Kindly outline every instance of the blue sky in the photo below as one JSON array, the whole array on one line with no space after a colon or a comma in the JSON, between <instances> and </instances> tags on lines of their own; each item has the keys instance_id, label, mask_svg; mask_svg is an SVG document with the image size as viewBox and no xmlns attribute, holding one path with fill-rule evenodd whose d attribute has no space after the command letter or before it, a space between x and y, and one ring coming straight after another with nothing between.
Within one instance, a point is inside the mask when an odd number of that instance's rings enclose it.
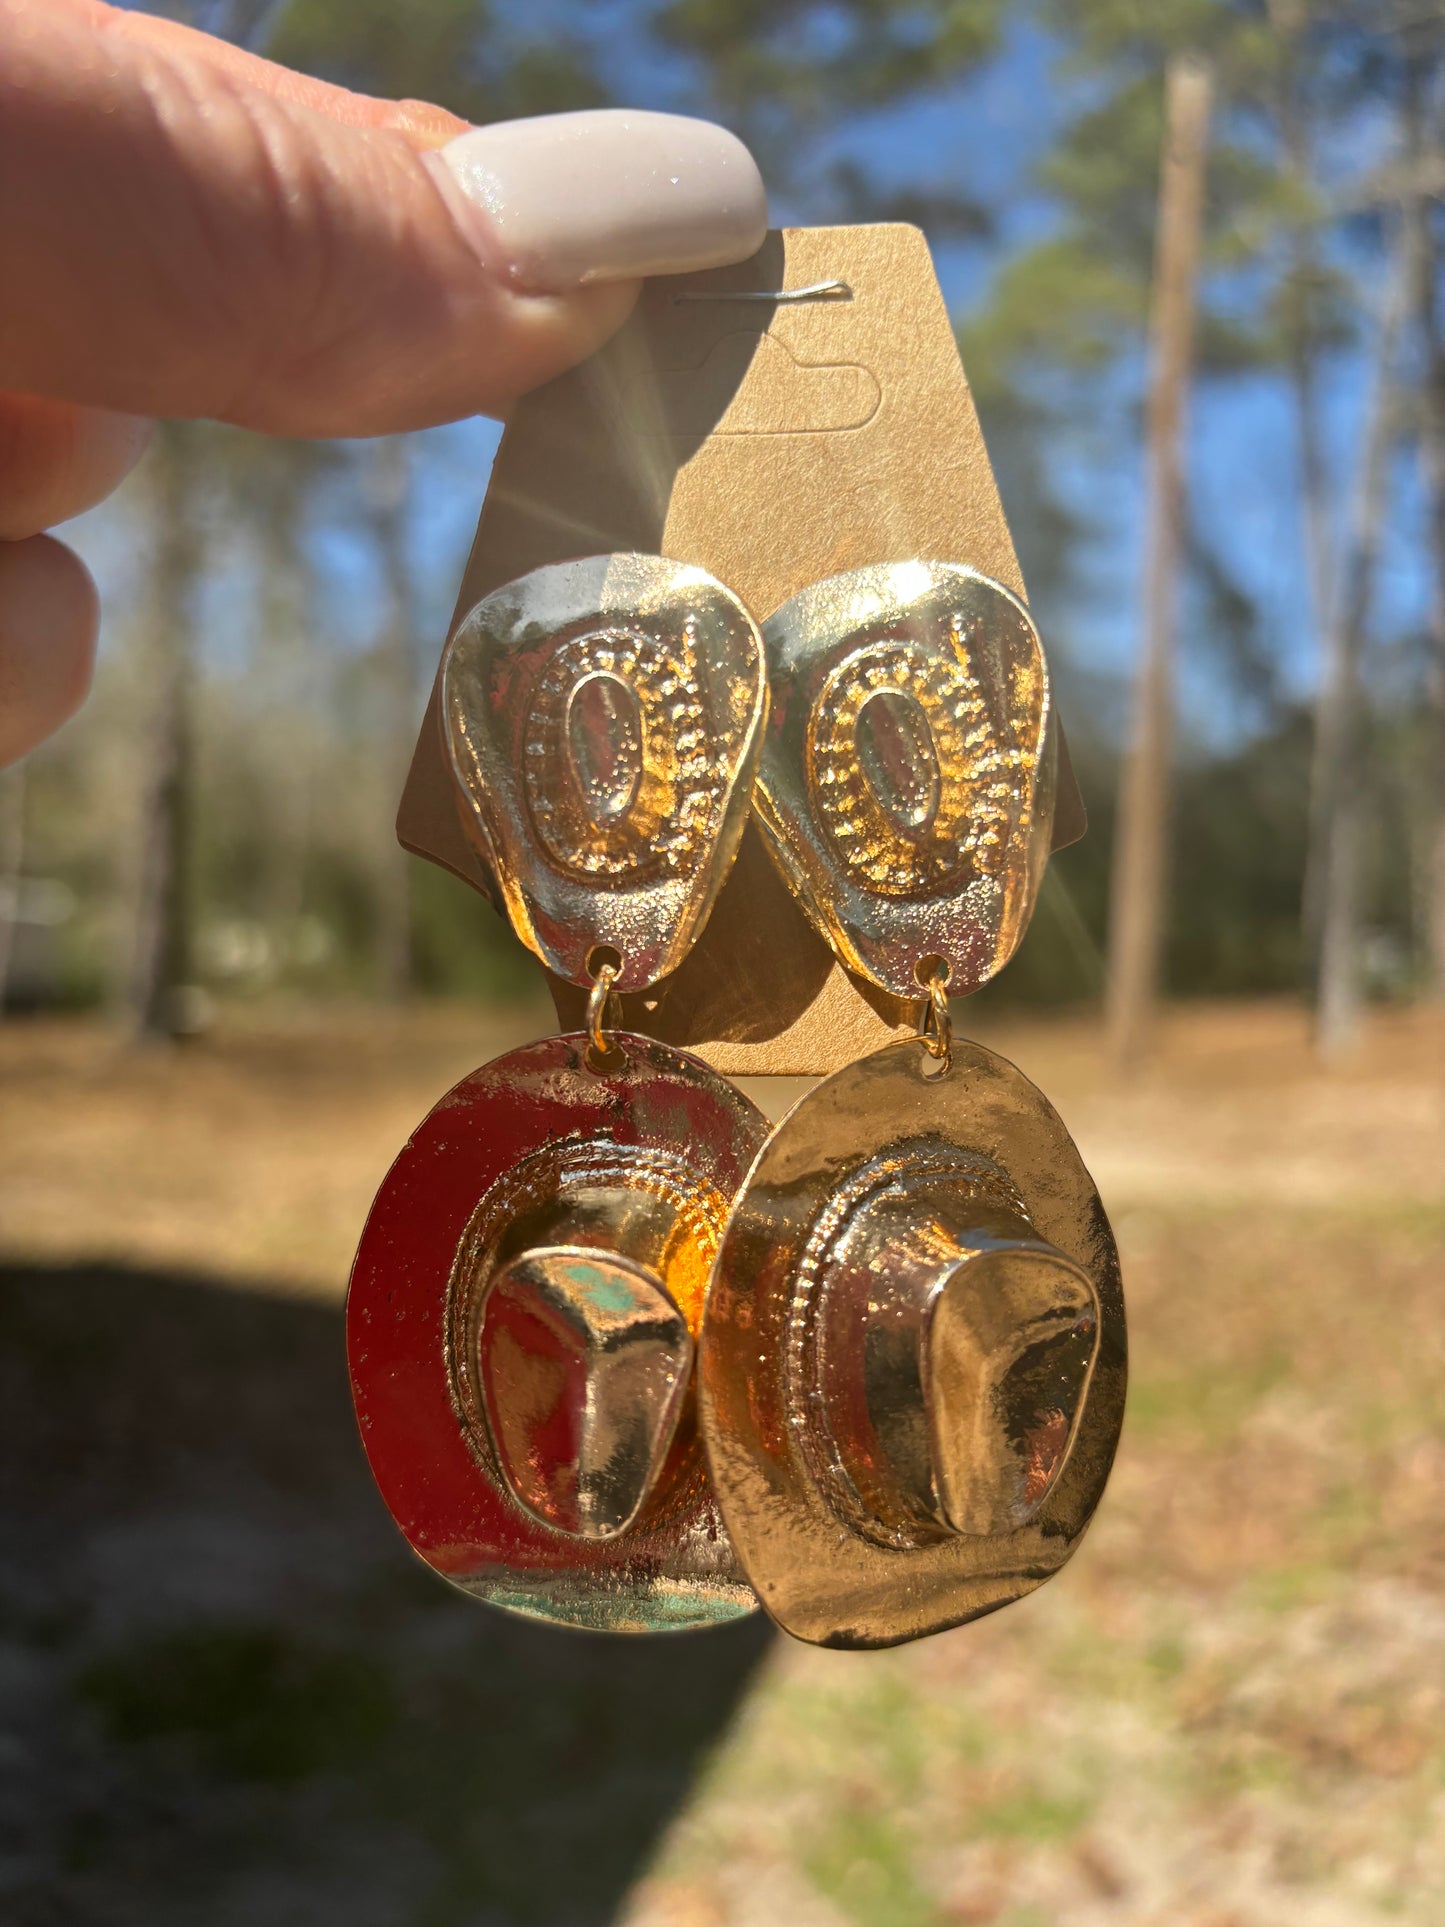
<instances>
[{"instance_id":1,"label":"blue sky","mask_svg":"<svg viewBox=\"0 0 1445 1927\"><path fill-rule=\"evenodd\" d=\"M829 151L862 159L888 185L963 182L995 212L997 239L936 248L938 272L951 308L962 316L986 298L991 276L1009 251L1047 232L1055 213L1030 179L1034 162L1073 103L1046 37L1019 28L985 74L902 113L871 116L837 132ZM1264 635L1289 691L1304 694L1314 683L1316 648L1304 576L1294 423L1287 393L1277 379L1253 376L1202 384L1195 395L1188 449L1189 482L1200 526L1262 608ZM1142 458L1136 437L1124 432L1088 449L1066 443L1058 452L1059 485L1096 530L1068 607L1038 609L1045 634L1061 634L1075 663L1100 678L1126 679L1137 647ZM423 630L440 642L499 432L494 423L473 421L415 437L417 486L410 541ZM341 491L309 537L324 578L327 625L338 646L364 646L375 616L376 587L366 546ZM664 57L637 58L634 0L601 0L585 17L628 104L668 107L684 103L686 74ZM1402 464L1379 585L1378 627L1387 636L1418 625L1424 604L1419 494L1408 464ZM1180 710L1186 733L1218 745L1249 723L1207 638L1187 629L1180 664ZM119 634L134 586L133 522L121 505L83 519L75 531L106 591L110 633ZM1342 486L1349 476L1363 407L1359 359L1347 354L1329 371L1325 434L1332 468ZM223 660L244 649L247 599L243 573L217 582L208 601L208 648ZM1115 400L1121 424L1138 395L1142 370L1128 364L1119 371ZM525 17L541 30L558 7L538 0ZM774 218L786 222L799 212L780 200Z\"/></svg>"}]
</instances>

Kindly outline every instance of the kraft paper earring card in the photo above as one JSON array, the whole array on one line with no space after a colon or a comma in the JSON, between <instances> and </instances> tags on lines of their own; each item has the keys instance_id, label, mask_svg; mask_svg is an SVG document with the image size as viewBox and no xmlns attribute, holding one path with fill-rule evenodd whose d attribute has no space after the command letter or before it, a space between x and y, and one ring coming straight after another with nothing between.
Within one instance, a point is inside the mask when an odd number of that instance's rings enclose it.
<instances>
[{"instance_id":1,"label":"kraft paper earring card","mask_svg":"<svg viewBox=\"0 0 1445 1927\"><path fill-rule=\"evenodd\" d=\"M708 571L762 624L815 585L847 573L916 560L975 571L1022 603L1026 593L925 237L904 225L774 231L754 258L731 268L647 283L634 318L597 356L520 402L504 434L459 597L457 622L494 589L540 567L612 551L652 555ZM621 999L624 1020L733 1074L824 1074L914 1028L916 1004L839 960L783 877L754 820L696 946L667 978ZM439 694L432 696L397 820L401 841L502 903L475 809L456 780ZM1083 834L1083 812L1059 728L1050 716L1030 775L1031 841L1046 854ZM551 983L562 1023L580 1025L586 991L553 975ZM797 722L775 710L773 728ZM875 722L896 725L877 703Z\"/></svg>"}]
</instances>

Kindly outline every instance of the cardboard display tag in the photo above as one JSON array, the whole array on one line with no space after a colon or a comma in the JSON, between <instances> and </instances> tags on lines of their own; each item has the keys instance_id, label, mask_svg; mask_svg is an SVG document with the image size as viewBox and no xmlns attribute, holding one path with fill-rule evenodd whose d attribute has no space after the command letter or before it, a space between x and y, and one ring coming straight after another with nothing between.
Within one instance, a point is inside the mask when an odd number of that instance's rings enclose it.
<instances>
[{"instance_id":1,"label":"cardboard display tag","mask_svg":"<svg viewBox=\"0 0 1445 1927\"><path fill-rule=\"evenodd\" d=\"M499 448L453 624L487 593L541 565L614 550L661 555L705 568L739 596L759 623L808 584L848 569L913 557L969 564L1023 595L1022 579L924 235L905 225L773 231L754 258L731 268L648 282L632 321L595 357L519 402ZM653 988L622 1000L625 1026L693 1051L726 1075L823 1075L915 1027L915 1008L845 973L809 924L751 824L705 930L680 968ZM434 688L398 813L398 835L406 849L440 863L495 900L484 857L448 764ZM1060 733L1053 848L1077 840L1085 818ZM561 1023L580 1027L586 993L550 979ZM772 296L822 285L829 289L800 300Z\"/></svg>"}]
</instances>

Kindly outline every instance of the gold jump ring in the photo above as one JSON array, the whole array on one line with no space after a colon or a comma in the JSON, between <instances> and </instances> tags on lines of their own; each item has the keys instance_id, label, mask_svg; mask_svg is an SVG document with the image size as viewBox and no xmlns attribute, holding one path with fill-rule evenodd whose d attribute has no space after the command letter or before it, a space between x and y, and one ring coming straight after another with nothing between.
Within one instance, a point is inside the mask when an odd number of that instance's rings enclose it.
<instances>
[{"instance_id":1,"label":"gold jump ring","mask_svg":"<svg viewBox=\"0 0 1445 1927\"><path fill-rule=\"evenodd\" d=\"M604 1029L609 1005L616 998L612 987L621 967L610 962L604 962L598 969L589 992L586 1014L586 1028L589 1041L589 1055L598 1061L609 1057L610 1049Z\"/></svg>"},{"instance_id":2,"label":"gold jump ring","mask_svg":"<svg viewBox=\"0 0 1445 1927\"><path fill-rule=\"evenodd\" d=\"M952 1027L946 991L946 973L938 972L930 977L926 986L927 996L919 1026L919 1034L930 1054L946 1066L951 1061Z\"/></svg>"}]
</instances>

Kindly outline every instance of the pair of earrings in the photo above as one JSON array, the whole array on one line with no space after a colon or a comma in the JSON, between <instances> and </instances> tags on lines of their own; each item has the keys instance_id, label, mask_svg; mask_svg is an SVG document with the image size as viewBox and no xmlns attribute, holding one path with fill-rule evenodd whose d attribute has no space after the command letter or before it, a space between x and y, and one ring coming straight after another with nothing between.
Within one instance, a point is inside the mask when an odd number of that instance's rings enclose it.
<instances>
[{"instance_id":1,"label":"pair of earrings","mask_svg":"<svg viewBox=\"0 0 1445 1927\"><path fill-rule=\"evenodd\" d=\"M443 662L441 717L461 810L517 933L552 971L589 992L585 1029L513 1050L465 1079L425 1118L384 1181L361 1240L347 1306L355 1406L374 1476L413 1549L450 1580L488 1602L540 1619L626 1632L700 1626L764 1606L790 1632L825 1645L887 1645L966 1620L1031 1590L1068 1558L1101 1496L1121 1422L1126 1351L1117 1254L1098 1195L1058 1115L1012 1065L951 1035L947 992L973 989L1007 960L1023 932L1046 858L1052 804L1048 673L1028 612L1004 587L966 567L918 560L865 568L812 585L759 627L735 595L702 570L648 555L608 555L541 568L484 598L456 629ZM750 1099L694 1056L611 1025L612 1002L675 971L707 920L752 807L787 884L850 973L920 1006L919 1030L825 1079L772 1130Z\"/></svg>"}]
</instances>

